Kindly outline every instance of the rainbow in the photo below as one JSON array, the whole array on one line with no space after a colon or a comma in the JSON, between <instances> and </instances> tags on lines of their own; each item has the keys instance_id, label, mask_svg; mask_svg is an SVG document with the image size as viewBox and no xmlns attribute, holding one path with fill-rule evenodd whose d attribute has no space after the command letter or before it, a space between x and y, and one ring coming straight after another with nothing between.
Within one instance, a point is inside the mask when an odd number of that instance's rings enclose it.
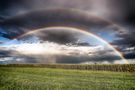
<instances>
[{"instance_id":1,"label":"rainbow","mask_svg":"<svg viewBox=\"0 0 135 90\"><path fill-rule=\"evenodd\" d=\"M74 31L78 31L86 35L89 35L96 39L100 41L106 45L107 45L111 48L110 49L114 50L114 51L117 55L121 57L122 61L126 64L129 64L128 60L125 59L121 53L110 44L106 41L98 36L93 34L94 33L89 32L85 30L80 29L71 27L57 26L53 26L51 27L47 27L34 30L32 30L28 32L23 34L16 38L22 37L26 35L31 34L37 31L47 30L56 29L62 29Z\"/></svg>"}]
</instances>

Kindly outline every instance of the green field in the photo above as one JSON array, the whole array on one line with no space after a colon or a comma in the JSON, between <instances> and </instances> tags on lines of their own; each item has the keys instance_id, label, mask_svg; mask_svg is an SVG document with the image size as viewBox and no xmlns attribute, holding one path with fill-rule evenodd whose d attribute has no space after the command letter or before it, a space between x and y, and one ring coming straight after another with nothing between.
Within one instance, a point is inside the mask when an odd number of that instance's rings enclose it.
<instances>
[{"instance_id":1,"label":"green field","mask_svg":"<svg viewBox=\"0 0 135 90\"><path fill-rule=\"evenodd\" d=\"M98 71L84 70L80 70L62 69L49 68L39 67L41 68L37 67L5 67L1 66L0 69L0 90L135 90L135 72L122 72L104 71Z\"/></svg>"}]
</instances>

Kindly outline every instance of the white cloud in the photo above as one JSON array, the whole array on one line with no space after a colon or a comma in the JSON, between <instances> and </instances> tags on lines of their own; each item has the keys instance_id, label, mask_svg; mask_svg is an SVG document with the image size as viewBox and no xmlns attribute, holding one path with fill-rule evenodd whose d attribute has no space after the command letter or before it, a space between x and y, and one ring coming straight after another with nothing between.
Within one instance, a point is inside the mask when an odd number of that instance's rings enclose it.
<instances>
[{"instance_id":1,"label":"white cloud","mask_svg":"<svg viewBox=\"0 0 135 90\"><path fill-rule=\"evenodd\" d=\"M120 60L120 56L115 53L115 51L105 46L97 45L99 46L84 46L68 44L69 45L60 44L52 42L44 41L46 42L39 43L41 42L33 43L27 43L13 44L6 46L1 47L1 50L9 51L9 53L8 57L1 58L1 60L5 61L9 60L11 61L13 60L17 62L30 63L28 62L41 63L76 63L104 63L102 64L111 63L115 60L119 58ZM115 62L118 63L122 63L120 62Z\"/></svg>"},{"instance_id":2,"label":"white cloud","mask_svg":"<svg viewBox=\"0 0 135 90\"><path fill-rule=\"evenodd\" d=\"M51 54L66 55L92 55L98 52L103 51L106 49L102 46L81 46L71 45L67 45L59 44L51 42L45 42L43 43L30 43L32 44L28 43L16 44L6 46L6 49L13 50L14 50L20 53L20 54L24 54L28 55L31 54L29 55L35 54L39 55L39 54L43 55L44 54Z\"/></svg>"}]
</instances>

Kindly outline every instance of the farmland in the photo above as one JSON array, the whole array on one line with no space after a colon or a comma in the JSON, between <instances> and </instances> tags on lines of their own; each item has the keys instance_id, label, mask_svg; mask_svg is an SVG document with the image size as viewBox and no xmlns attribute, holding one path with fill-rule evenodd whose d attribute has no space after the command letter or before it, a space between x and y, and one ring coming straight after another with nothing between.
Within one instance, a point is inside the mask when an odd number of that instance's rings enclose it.
<instances>
[{"instance_id":1,"label":"farmland","mask_svg":"<svg viewBox=\"0 0 135 90\"><path fill-rule=\"evenodd\" d=\"M14 64L10 65L0 65L0 90L135 90L135 76L134 67L135 65L110 65L64 65L53 65L45 64L47 65L39 64L17 64ZM113 69L110 69L114 67L117 67Z\"/></svg>"},{"instance_id":2,"label":"farmland","mask_svg":"<svg viewBox=\"0 0 135 90\"><path fill-rule=\"evenodd\" d=\"M135 72L135 64L1 64L0 67L31 67L46 68L53 68L57 69L55 68L62 69L70 69L83 70L87 70L102 71L108 71L123 72Z\"/></svg>"}]
</instances>

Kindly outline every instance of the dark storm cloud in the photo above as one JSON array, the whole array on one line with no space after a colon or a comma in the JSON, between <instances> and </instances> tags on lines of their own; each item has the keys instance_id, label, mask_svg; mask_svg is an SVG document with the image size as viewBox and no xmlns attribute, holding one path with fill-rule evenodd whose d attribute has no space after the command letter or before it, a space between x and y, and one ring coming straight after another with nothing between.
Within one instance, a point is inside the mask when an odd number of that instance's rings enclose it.
<instances>
[{"instance_id":1,"label":"dark storm cloud","mask_svg":"<svg viewBox=\"0 0 135 90\"><path fill-rule=\"evenodd\" d=\"M135 50L131 50L133 51L129 53L126 53L129 51L124 51L124 49L134 47L135 45L135 38L134 40L135 33L134 28L135 30L134 24L135 26L135 0L115 0L112 2L120 6L119 9L120 7L122 12L121 15L117 18L115 18L116 21L114 22L118 22L120 26L124 27L128 32L124 33L117 33L117 35L116 35L118 39L114 40L112 43L112 44L117 46L118 48L123 54L125 58L132 58L134 57L135 59ZM119 19L120 17L120 21Z\"/></svg>"},{"instance_id":2,"label":"dark storm cloud","mask_svg":"<svg viewBox=\"0 0 135 90\"><path fill-rule=\"evenodd\" d=\"M134 39L135 33L134 29L135 27L130 27L132 26L128 27L130 26L126 27L126 29L130 32L126 33L117 33L117 38L119 39L114 40L111 44L116 46L118 50L122 52L124 57L128 59L130 59L135 58L135 49L130 50L126 50L124 49L131 48L135 47L135 37Z\"/></svg>"},{"instance_id":3,"label":"dark storm cloud","mask_svg":"<svg viewBox=\"0 0 135 90\"><path fill-rule=\"evenodd\" d=\"M15 57L18 52L13 50L10 50L0 47L0 58L9 57L11 57L15 55Z\"/></svg>"},{"instance_id":4,"label":"dark storm cloud","mask_svg":"<svg viewBox=\"0 0 135 90\"><path fill-rule=\"evenodd\" d=\"M110 17L110 18L126 20L130 22L132 22L134 19L135 9L135 5L134 7L135 1L133 0L84 0L73 0L69 2L69 0L39 0L41 1L35 0L1 0L0 3L0 7L1 13L4 12L6 14L13 15L18 14L18 12L25 10L27 11L32 10L42 9L51 8L71 8L83 10L91 12L98 13L98 15L102 16L103 17Z\"/></svg>"},{"instance_id":5,"label":"dark storm cloud","mask_svg":"<svg viewBox=\"0 0 135 90\"><path fill-rule=\"evenodd\" d=\"M130 47L135 46L135 41L132 37L132 39L125 36L126 37L120 38L122 39L115 40L111 43L114 45L117 45L123 47L128 46L126 47Z\"/></svg>"},{"instance_id":6,"label":"dark storm cloud","mask_svg":"<svg viewBox=\"0 0 135 90\"><path fill-rule=\"evenodd\" d=\"M3 48L0 48L0 63L38 63L40 60L39 61L37 60L42 58L37 58L41 56L26 55L20 53L15 50L11 50Z\"/></svg>"},{"instance_id":7,"label":"dark storm cloud","mask_svg":"<svg viewBox=\"0 0 135 90\"><path fill-rule=\"evenodd\" d=\"M121 1L120 5L121 4L124 11L123 21L132 25L134 25L135 23L135 0L119 0Z\"/></svg>"},{"instance_id":8,"label":"dark storm cloud","mask_svg":"<svg viewBox=\"0 0 135 90\"><path fill-rule=\"evenodd\" d=\"M6 64L19 63L19 64L24 63L39 63L38 58L37 58L30 56L20 55L18 56L14 56L6 57L2 58L1 56L0 60L0 64L3 63L1 64ZM41 63L43 63L42 61ZM39 59L40 59L40 58L39 57ZM1 60L2 60L2 61L1 62Z\"/></svg>"},{"instance_id":9,"label":"dark storm cloud","mask_svg":"<svg viewBox=\"0 0 135 90\"><path fill-rule=\"evenodd\" d=\"M13 51L4 50L0 50L0 56L1 58L6 57L10 57L10 56L12 52Z\"/></svg>"},{"instance_id":10,"label":"dark storm cloud","mask_svg":"<svg viewBox=\"0 0 135 90\"><path fill-rule=\"evenodd\" d=\"M102 19L92 15L87 14L87 13L76 10L64 9L46 9L48 10L43 10L35 11L28 13L17 16L14 17L3 21L3 22L0 23L1 27L5 29L8 33L7 35L10 34L11 36L11 38L13 38L25 32L28 32L28 30L42 28L42 27L57 26L61 26L74 27L88 30L93 27L97 27L95 28L100 29L112 24L112 23L107 22ZM15 29L14 31L12 30ZM18 33L19 32L21 33Z\"/></svg>"},{"instance_id":11,"label":"dark storm cloud","mask_svg":"<svg viewBox=\"0 0 135 90\"><path fill-rule=\"evenodd\" d=\"M74 32L60 31L56 31L55 29L55 33L53 29L52 31L50 30L46 31L43 31L39 33L44 33L44 35L42 34L41 36L41 34L37 37L40 37L41 40L44 40L58 43L62 44L69 43L73 43L78 41L77 34L73 33Z\"/></svg>"},{"instance_id":12,"label":"dark storm cloud","mask_svg":"<svg viewBox=\"0 0 135 90\"><path fill-rule=\"evenodd\" d=\"M117 38L112 42L113 45L117 45L121 47L124 47L122 46L127 47L131 47L135 46L135 38L134 40L135 33L134 29L135 27L133 26L127 26L127 25L123 28L128 32L123 33L119 32L120 33L116 33Z\"/></svg>"},{"instance_id":13,"label":"dark storm cloud","mask_svg":"<svg viewBox=\"0 0 135 90\"><path fill-rule=\"evenodd\" d=\"M62 30L56 29L58 30L55 29L51 29L53 30L45 30L33 32L32 34L27 34L20 37L18 37L18 41L19 40L27 42L31 42L32 40L30 39L33 39L38 38L40 42L41 40L41 42L46 41L53 42L61 44L72 43L74 43L78 41L80 34L81 33L77 33L63 29Z\"/></svg>"},{"instance_id":14,"label":"dark storm cloud","mask_svg":"<svg viewBox=\"0 0 135 90\"><path fill-rule=\"evenodd\" d=\"M99 17L102 17L107 18L107 16L112 17L119 17L116 19L118 19L123 15L125 15L123 10L120 8L123 8L123 4L121 0L118 1L114 0L84 0L86 1L80 0L73 0L69 2L68 0L39 0L41 1L33 0L4 0L6 1L1 0L2 4L1 7L2 11L4 11L8 13L12 13L13 15L15 18L11 17L8 18L12 18L7 20L6 20L2 26L6 27L6 29L5 30L9 33L3 35L4 37L11 38L21 34L27 32L27 29L35 29L44 26L56 25L69 26L81 28L83 29L84 28L88 29L94 27L99 30L111 24L109 23L96 17L90 15L90 16L82 14L85 12L82 12L82 13L75 11L61 10L55 9L57 10L43 10L38 11L39 9L56 8L64 8L71 9L71 8L80 10L84 11L88 11L89 13L94 12L98 12ZM25 14L21 13L18 15L19 12L24 12L29 14ZM45 18L42 17L44 16ZM10 34L11 36L8 35ZM115 8L114 6L115 4ZM14 29L14 33L13 31ZM18 32L19 30L19 34Z\"/></svg>"},{"instance_id":15,"label":"dark storm cloud","mask_svg":"<svg viewBox=\"0 0 135 90\"><path fill-rule=\"evenodd\" d=\"M104 55L106 54L102 55L96 54L97 55L87 56L83 55L85 56L61 56L57 57L56 62L57 63L72 63L70 64L75 63L79 63L92 62L100 62L109 61L107 62L112 63L116 60L120 60L120 57L118 56L113 56L108 54Z\"/></svg>"},{"instance_id":16,"label":"dark storm cloud","mask_svg":"<svg viewBox=\"0 0 135 90\"><path fill-rule=\"evenodd\" d=\"M23 33L27 32L28 29L34 29L39 28L45 26L56 25L69 26L81 28L83 29L84 28L88 29L94 27L98 30L105 29L103 28L109 26L113 25L109 23L96 17L81 14L85 12L82 12L82 13L75 11L61 10L55 9L57 10L42 10L38 11L39 9L56 8L78 9L83 11L94 12L98 12L99 17L104 17L102 18L108 19L108 17L110 17L109 19L115 21L121 22L125 21L129 23L133 21L134 21L134 11L135 13L134 6L134 1L132 0L86 0L85 2L82 0L73 0L69 2L68 0L56 0L58 1L52 0L39 0L41 1L33 0L2 0L1 6L1 11L4 12L9 13L13 13L13 15L10 15L15 17L9 17L12 18L5 21L4 20L4 25L2 25L8 33L7 34L3 34L4 37L11 38L15 37ZM26 14L21 13L18 15L19 12L23 12L23 10ZM44 15L47 18L43 18ZM16 14L15 12L16 10ZM10 33L10 37L9 35Z\"/></svg>"}]
</instances>

